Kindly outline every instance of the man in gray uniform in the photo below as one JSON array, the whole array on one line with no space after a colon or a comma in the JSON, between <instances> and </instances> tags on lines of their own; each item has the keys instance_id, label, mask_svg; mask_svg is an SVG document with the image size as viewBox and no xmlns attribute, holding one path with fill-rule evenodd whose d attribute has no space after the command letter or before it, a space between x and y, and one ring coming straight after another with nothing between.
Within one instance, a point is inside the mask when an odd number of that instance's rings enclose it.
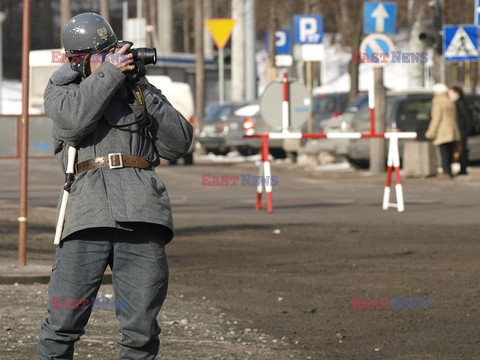
<instances>
[{"instance_id":1,"label":"man in gray uniform","mask_svg":"<svg viewBox=\"0 0 480 360\"><path fill-rule=\"evenodd\" d=\"M168 267L164 246L173 238L173 223L169 199L164 185L153 169L160 163L160 157L170 160L178 159L189 149L193 131L191 125L168 101L159 90L149 84L144 77L132 84L126 77L136 66L127 44L118 50L116 36L107 21L97 14L86 13L75 16L67 24L64 34L65 49L74 62L65 64L53 74L45 90L45 111L54 122L53 133L56 155L65 172L69 146L77 148L76 173L71 187L60 245L56 248L56 259L53 265L48 295L48 315L42 324L39 336L38 355L40 359L73 359L74 344L84 332L106 267L112 267L114 294L118 305L115 310L122 336L120 342L121 359L154 359L159 349L160 329L156 320L167 293ZM132 94L132 87L141 89L142 97L138 102ZM84 54L79 59L73 56L79 53ZM114 51L123 56L111 56Z\"/></svg>"}]
</instances>

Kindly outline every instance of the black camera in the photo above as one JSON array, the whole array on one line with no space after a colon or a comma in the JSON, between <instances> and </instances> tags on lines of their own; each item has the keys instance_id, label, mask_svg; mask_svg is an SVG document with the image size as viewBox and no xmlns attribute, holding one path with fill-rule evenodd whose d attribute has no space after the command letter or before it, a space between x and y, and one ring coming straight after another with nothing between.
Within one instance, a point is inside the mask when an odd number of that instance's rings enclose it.
<instances>
[{"instance_id":1,"label":"black camera","mask_svg":"<svg viewBox=\"0 0 480 360\"><path fill-rule=\"evenodd\" d=\"M133 81L138 81L141 77L145 76L146 71L145 66L151 64L156 64L157 58L156 48L133 48L131 47L128 52L133 54L133 58L135 65L135 69L127 72L126 75L128 80ZM121 40L119 40L116 45L116 52L124 46L124 45L129 44L133 47L133 42Z\"/></svg>"}]
</instances>

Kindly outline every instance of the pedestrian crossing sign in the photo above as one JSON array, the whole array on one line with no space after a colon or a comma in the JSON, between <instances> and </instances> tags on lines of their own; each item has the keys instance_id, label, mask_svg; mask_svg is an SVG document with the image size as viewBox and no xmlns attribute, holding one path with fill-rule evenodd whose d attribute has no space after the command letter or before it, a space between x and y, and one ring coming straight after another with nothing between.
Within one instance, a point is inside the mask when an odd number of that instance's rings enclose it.
<instances>
[{"instance_id":1,"label":"pedestrian crossing sign","mask_svg":"<svg viewBox=\"0 0 480 360\"><path fill-rule=\"evenodd\" d=\"M443 31L443 53L445 61L457 62L470 61L478 61L479 54L478 47L478 30L476 26L472 25L445 25Z\"/></svg>"}]
</instances>

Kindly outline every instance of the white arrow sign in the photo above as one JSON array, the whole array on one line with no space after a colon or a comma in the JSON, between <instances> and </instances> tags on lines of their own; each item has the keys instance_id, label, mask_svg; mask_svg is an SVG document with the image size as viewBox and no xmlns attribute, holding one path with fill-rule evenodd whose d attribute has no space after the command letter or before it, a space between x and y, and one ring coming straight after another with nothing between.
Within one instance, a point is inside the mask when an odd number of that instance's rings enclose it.
<instances>
[{"instance_id":1,"label":"white arrow sign","mask_svg":"<svg viewBox=\"0 0 480 360\"><path fill-rule=\"evenodd\" d=\"M384 33L385 19L389 18L389 15L384 6L381 2L370 15L374 18L375 18L376 22L375 29L376 27L376 32L380 33Z\"/></svg>"}]
</instances>

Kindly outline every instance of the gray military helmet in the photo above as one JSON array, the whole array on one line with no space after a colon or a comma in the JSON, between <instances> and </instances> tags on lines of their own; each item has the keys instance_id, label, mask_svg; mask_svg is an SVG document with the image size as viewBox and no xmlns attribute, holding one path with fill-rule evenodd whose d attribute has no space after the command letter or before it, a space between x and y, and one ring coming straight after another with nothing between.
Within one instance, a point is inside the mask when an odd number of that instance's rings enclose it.
<instances>
[{"instance_id":1,"label":"gray military helmet","mask_svg":"<svg viewBox=\"0 0 480 360\"><path fill-rule=\"evenodd\" d=\"M109 23L100 15L93 13L82 13L71 18L67 23L65 27L63 40L65 49L68 55L75 53L92 53L92 52L108 50L116 44L118 39Z\"/></svg>"}]
</instances>

